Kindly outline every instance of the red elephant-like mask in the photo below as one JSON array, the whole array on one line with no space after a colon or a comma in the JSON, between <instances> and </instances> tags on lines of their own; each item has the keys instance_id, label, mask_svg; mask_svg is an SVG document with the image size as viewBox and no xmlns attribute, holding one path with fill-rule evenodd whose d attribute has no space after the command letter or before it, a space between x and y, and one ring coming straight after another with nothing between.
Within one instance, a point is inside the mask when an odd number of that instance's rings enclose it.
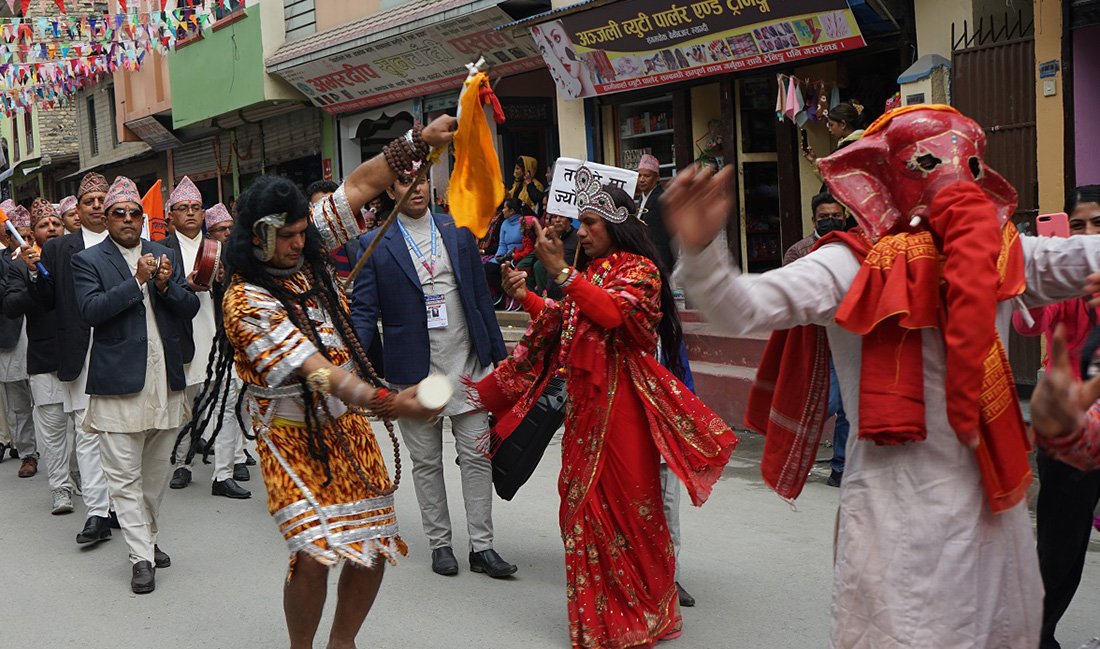
<instances>
[{"instance_id":1,"label":"red elephant-like mask","mask_svg":"<svg viewBox=\"0 0 1100 649\"><path fill-rule=\"evenodd\" d=\"M899 108L886 113L869 127L860 139L820 161L819 168L830 193L850 210L867 236L875 241L895 229L908 227L914 217L927 217L927 210L939 189L958 181L975 181L994 204L1001 224L1006 223L1016 209L1018 195L1006 180L987 166L983 159L986 142L982 127L950 106L940 105L918 105Z\"/></svg>"}]
</instances>

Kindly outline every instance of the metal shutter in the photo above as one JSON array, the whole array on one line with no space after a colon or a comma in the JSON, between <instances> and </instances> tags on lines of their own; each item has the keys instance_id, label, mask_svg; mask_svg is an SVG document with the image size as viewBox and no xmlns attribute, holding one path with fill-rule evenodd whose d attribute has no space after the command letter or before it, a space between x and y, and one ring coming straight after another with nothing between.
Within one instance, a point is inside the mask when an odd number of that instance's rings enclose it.
<instances>
[{"instance_id":1,"label":"metal shutter","mask_svg":"<svg viewBox=\"0 0 1100 649\"><path fill-rule=\"evenodd\" d=\"M245 124L235 129L236 145L239 173L244 174L260 172L262 167L263 153L260 124Z\"/></svg>"},{"instance_id":2,"label":"metal shutter","mask_svg":"<svg viewBox=\"0 0 1100 649\"><path fill-rule=\"evenodd\" d=\"M188 175L192 180L205 180L216 176L215 143L215 138L211 137L193 142L186 143L174 150L173 157L173 170L176 180Z\"/></svg>"},{"instance_id":3,"label":"metal shutter","mask_svg":"<svg viewBox=\"0 0 1100 649\"><path fill-rule=\"evenodd\" d=\"M321 117L319 111L313 108L306 108L262 121L264 144L264 164L270 166L298 158L318 154L321 149Z\"/></svg>"}]
</instances>

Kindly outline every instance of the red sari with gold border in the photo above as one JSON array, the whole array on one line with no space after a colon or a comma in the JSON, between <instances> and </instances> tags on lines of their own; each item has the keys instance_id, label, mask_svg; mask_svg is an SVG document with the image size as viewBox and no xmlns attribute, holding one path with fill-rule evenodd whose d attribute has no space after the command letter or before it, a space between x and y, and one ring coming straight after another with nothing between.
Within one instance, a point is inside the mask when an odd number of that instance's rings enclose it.
<instances>
[{"instance_id":1,"label":"red sari with gold border","mask_svg":"<svg viewBox=\"0 0 1100 649\"><path fill-rule=\"evenodd\" d=\"M572 646L590 649L620 649L650 645L663 636L679 630L682 624L674 580L675 556L662 505L658 465L662 458L685 484L694 504L702 505L738 441L733 431L654 358L660 317L660 276L655 265L644 257L624 252L593 261L586 272L569 286L561 304L529 295L525 305L535 319L515 351L494 373L475 386L482 404L497 417L493 435L505 439L525 416L555 372L566 376L568 394L559 483L561 502L559 521L566 553L566 588Z\"/></svg>"}]
</instances>

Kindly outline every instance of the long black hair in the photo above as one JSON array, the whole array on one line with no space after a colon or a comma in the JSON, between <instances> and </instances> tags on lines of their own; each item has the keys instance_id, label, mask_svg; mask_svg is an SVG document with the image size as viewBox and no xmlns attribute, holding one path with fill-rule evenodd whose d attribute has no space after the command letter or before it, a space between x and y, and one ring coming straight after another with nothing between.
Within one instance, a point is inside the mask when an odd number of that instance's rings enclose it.
<instances>
[{"instance_id":1,"label":"long black hair","mask_svg":"<svg viewBox=\"0 0 1100 649\"><path fill-rule=\"evenodd\" d=\"M237 223L225 245L224 254L228 278L258 286L273 295L285 309L292 324L307 337L331 363L332 357L321 337L316 324L304 311L303 304L312 297L331 316L337 335L350 353L358 374L376 386L381 384L356 337L348 314L342 306L340 294L321 235L311 221L306 227L302 269L313 279L311 288L302 293L290 292L268 264L256 257L257 246L253 243L253 228L258 220L268 215L286 213L286 225L298 222L310 216L310 204L296 184L281 176L261 176L239 197ZM206 383L195 400L192 419L180 434L180 441L187 435L192 436L188 459L194 455L203 431L215 412L220 413L210 443L218 433L224 416L224 407L218 408L219 400L224 404L231 375L233 349L225 333L219 312L217 337L208 362ZM317 398L303 380L301 387L306 420L307 444L310 455L324 466L326 478L331 479L328 461L329 447L324 437L322 423L314 413ZM247 430L240 418L240 404L245 396L242 390L236 409L242 430ZM219 308L225 289L220 287L213 296ZM204 457L212 451L212 443L205 448Z\"/></svg>"},{"instance_id":2,"label":"long black hair","mask_svg":"<svg viewBox=\"0 0 1100 649\"><path fill-rule=\"evenodd\" d=\"M649 234L648 226L636 217L637 209L635 202L622 188L612 185L605 185L602 190L609 194L617 207L626 207L631 214L625 221L618 223L604 220L613 247L621 251L640 255L652 261L658 270L661 282L660 296L661 322L657 325L666 367L679 378L683 378L686 369L681 361L681 348L683 340L683 330L672 292L669 276L671 270L664 267Z\"/></svg>"}]
</instances>

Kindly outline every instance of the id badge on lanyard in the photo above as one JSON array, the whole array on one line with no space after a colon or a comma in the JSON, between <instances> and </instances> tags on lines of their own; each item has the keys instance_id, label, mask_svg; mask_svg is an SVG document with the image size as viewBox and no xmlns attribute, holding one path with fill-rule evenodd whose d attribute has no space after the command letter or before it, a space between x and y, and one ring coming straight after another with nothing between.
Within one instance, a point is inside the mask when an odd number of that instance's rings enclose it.
<instances>
[{"instance_id":1,"label":"id badge on lanyard","mask_svg":"<svg viewBox=\"0 0 1100 649\"><path fill-rule=\"evenodd\" d=\"M448 319L445 295L434 293L435 274L438 257L438 233L434 222L429 214L431 247L429 260L425 260L425 256L401 222L397 223L410 250L417 257L418 261L428 274L431 292L425 292L425 303L428 329L439 329L448 327Z\"/></svg>"}]
</instances>

